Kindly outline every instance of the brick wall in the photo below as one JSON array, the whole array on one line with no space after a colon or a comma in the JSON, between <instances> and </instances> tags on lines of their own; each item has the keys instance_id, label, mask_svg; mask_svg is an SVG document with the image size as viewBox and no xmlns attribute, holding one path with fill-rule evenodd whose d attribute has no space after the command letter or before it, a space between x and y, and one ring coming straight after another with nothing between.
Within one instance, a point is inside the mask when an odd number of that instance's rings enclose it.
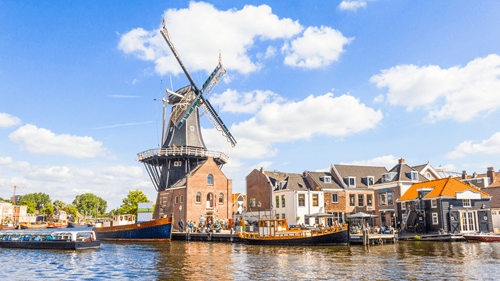
<instances>
[{"instance_id":1,"label":"brick wall","mask_svg":"<svg viewBox=\"0 0 500 281\"><path fill-rule=\"evenodd\" d=\"M250 211L250 209L257 210L257 205L260 200L261 206L260 210L270 210L271 208L270 204L271 196L271 188L267 178L260 170L254 169L246 178L246 185L247 203L246 201L247 210ZM253 209L250 202L253 197L256 203L255 207Z\"/></svg>"}]
</instances>

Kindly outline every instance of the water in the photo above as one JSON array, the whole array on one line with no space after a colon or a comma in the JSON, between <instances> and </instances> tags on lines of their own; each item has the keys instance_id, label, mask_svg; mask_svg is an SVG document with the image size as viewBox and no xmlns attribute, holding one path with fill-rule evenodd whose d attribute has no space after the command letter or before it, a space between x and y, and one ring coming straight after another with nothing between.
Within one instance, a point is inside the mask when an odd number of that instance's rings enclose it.
<instances>
[{"instance_id":1,"label":"water","mask_svg":"<svg viewBox=\"0 0 500 281\"><path fill-rule=\"evenodd\" d=\"M119 243L103 242L100 249L73 251L0 249L0 279L28 280L41 279L71 280L80 279L124 279L141 278L141 280L200 280L314 280L354 279L377 280L451 280L497 280L500 275L500 243L464 243L408 242L372 246L316 247L252 246L243 244L175 241L169 243Z\"/></svg>"}]
</instances>

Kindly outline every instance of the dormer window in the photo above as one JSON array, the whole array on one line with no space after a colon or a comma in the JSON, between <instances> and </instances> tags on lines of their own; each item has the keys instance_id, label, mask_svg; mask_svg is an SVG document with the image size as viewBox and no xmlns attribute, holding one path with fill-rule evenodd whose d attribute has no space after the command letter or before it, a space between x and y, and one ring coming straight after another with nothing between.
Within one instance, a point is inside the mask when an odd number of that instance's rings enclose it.
<instances>
[{"instance_id":1,"label":"dormer window","mask_svg":"<svg viewBox=\"0 0 500 281\"><path fill-rule=\"evenodd\" d=\"M344 179L346 183L348 186L349 187L356 187L355 180L357 178L353 177L347 177Z\"/></svg>"},{"instance_id":2,"label":"dormer window","mask_svg":"<svg viewBox=\"0 0 500 281\"><path fill-rule=\"evenodd\" d=\"M389 175L390 174L386 173L381 175L382 177L382 181L383 183L388 182L390 181L389 176Z\"/></svg>"},{"instance_id":3,"label":"dormer window","mask_svg":"<svg viewBox=\"0 0 500 281\"><path fill-rule=\"evenodd\" d=\"M372 186L374 183L374 177L372 176L368 176L366 179L366 185L368 186Z\"/></svg>"},{"instance_id":4,"label":"dormer window","mask_svg":"<svg viewBox=\"0 0 500 281\"><path fill-rule=\"evenodd\" d=\"M302 183L298 183L298 184L300 188L304 188L304 185Z\"/></svg>"},{"instance_id":5,"label":"dormer window","mask_svg":"<svg viewBox=\"0 0 500 281\"><path fill-rule=\"evenodd\" d=\"M331 177L329 176L323 176L325 177L321 177L322 181L326 183L331 183Z\"/></svg>"},{"instance_id":6,"label":"dormer window","mask_svg":"<svg viewBox=\"0 0 500 281\"><path fill-rule=\"evenodd\" d=\"M286 181L278 181L276 184L276 188L279 189L284 189L285 185L286 185Z\"/></svg>"},{"instance_id":7,"label":"dormer window","mask_svg":"<svg viewBox=\"0 0 500 281\"><path fill-rule=\"evenodd\" d=\"M411 174L411 180L414 181L418 181L418 173L416 171L412 171Z\"/></svg>"}]
</instances>

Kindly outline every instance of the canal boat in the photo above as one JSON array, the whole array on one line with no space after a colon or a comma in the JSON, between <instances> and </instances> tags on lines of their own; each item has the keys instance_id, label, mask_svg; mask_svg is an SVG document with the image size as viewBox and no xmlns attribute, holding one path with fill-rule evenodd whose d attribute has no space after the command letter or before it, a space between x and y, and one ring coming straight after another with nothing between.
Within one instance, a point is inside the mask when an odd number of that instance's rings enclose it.
<instances>
[{"instance_id":1,"label":"canal boat","mask_svg":"<svg viewBox=\"0 0 500 281\"><path fill-rule=\"evenodd\" d=\"M115 216L114 215L112 220L103 222L102 227L95 227L94 230L98 239L110 241L125 241L148 242L167 242L171 241L171 231L173 218L169 217L136 223L134 215L119 215Z\"/></svg>"},{"instance_id":2,"label":"canal boat","mask_svg":"<svg viewBox=\"0 0 500 281\"><path fill-rule=\"evenodd\" d=\"M271 245L292 245L315 246L349 245L350 238L347 224L340 224L336 226L323 228L307 229L296 227L289 228L285 219L263 219L258 221L259 231L257 232L238 232L238 236L244 241L250 244Z\"/></svg>"},{"instance_id":3,"label":"canal boat","mask_svg":"<svg viewBox=\"0 0 500 281\"><path fill-rule=\"evenodd\" d=\"M0 232L0 248L11 248L34 249L45 249L68 250L72 250L94 248L99 248L101 242L97 240L94 232L90 230L82 231L58 231L36 230L11 230L9 231Z\"/></svg>"},{"instance_id":4,"label":"canal boat","mask_svg":"<svg viewBox=\"0 0 500 281\"><path fill-rule=\"evenodd\" d=\"M48 224L46 223L36 223L26 222L22 222L17 225L17 229L44 229L48 227Z\"/></svg>"},{"instance_id":5,"label":"canal boat","mask_svg":"<svg viewBox=\"0 0 500 281\"><path fill-rule=\"evenodd\" d=\"M467 242L500 242L500 235L496 234L492 234L481 232L479 233L473 233L463 234L463 235Z\"/></svg>"}]
</instances>

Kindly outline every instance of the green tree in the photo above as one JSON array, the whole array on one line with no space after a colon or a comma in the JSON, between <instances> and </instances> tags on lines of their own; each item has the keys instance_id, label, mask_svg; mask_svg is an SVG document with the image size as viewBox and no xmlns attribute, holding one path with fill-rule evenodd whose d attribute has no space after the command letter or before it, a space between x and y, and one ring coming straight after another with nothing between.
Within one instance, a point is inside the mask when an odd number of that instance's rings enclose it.
<instances>
[{"instance_id":1,"label":"green tree","mask_svg":"<svg viewBox=\"0 0 500 281\"><path fill-rule=\"evenodd\" d=\"M78 214L77 216L78 209L74 206L70 205L67 205L61 209L66 212L68 215L72 215L74 219L74 221L78 221Z\"/></svg>"},{"instance_id":2,"label":"green tree","mask_svg":"<svg viewBox=\"0 0 500 281\"><path fill-rule=\"evenodd\" d=\"M2 199L4 198L0 197L0 201L8 202L9 203L13 203L13 202L7 199Z\"/></svg>"},{"instance_id":3,"label":"green tree","mask_svg":"<svg viewBox=\"0 0 500 281\"><path fill-rule=\"evenodd\" d=\"M43 207L40 211L40 213L45 214L49 216L53 216L54 212L54 209L52 204L51 203L47 203L49 204L45 204L47 205Z\"/></svg>"},{"instance_id":4,"label":"green tree","mask_svg":"<svg viewBox=\"0 0 500 281\"><path fill-rule=\"evenodd\" d=\"M57 210L61 209L65 206L67 205L63 202L59 200L55 200L53 203L54 210L55 209Z\"/></svg>"},{"instance_id":5,"label":"green tree","mask_svg":"<svg viewBox=\"0 0 500 281\"><path fill-rule=\"evenodd\" d=\"M21 200L17 202L17 205L22 205L27 206L27 213L35 214L36 210L35 203L31 201Z\"/></svg>"},{"instance_id":6,"label":"green tree","mask_svg":"<svg viewBox=\"0 0 500 281\"><path fill-rule=\"evenodd\" d=\"M142 191L137 190L135 191L129 191L129 193L127 197L122 200L123 204L121 206L117 211L120 214L130 214L138 216L137 215L138 203L145 202L149 202L148 198L146 196Z\"/></svg>"},{"instance_id":7,"label":"green tree","mask_svg":"<svg viewBox=\"0 0 500 281\"><path fill-rule=\"evenodd\" d=\"M44 193L31 193L20 197L19 201L29 201L34 203L34 206L36 210L40 210L46 206L47 204L51 203L51 199L50 199L49 195L48 195Z\"/></svg>"},{"instance_id":8,"label":"green tree","mask_svg":"<svg viewBox=\"0 0 500 281\"><path fill-rule=\"evenodd\" d=\"M75 206L82 215L91 216L96 216L96 207L98 212L97 216L101 216L105 213L107 206L107 202L101 198L90 193L87 193L76 196L76 197L72 204Z\"/></svg>"}]
</instances>

